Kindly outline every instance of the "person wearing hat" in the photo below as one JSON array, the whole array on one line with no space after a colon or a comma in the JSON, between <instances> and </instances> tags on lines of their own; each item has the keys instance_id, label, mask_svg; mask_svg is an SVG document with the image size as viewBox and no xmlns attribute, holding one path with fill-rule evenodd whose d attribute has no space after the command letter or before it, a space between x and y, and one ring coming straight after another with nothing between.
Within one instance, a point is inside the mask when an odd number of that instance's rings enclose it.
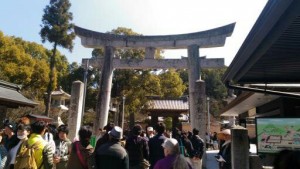
<instances>
[{"instance_id":1,"label":"person wearing hat","mask_svg":"<svg viewBox=\"0 0 300 169\"><path fill-rule=\"evenodd\" d=\"M104 128L103 128L105 132L103 136L97 140L96 144L95 149L96 150L102 145L108 142L109 140L109 134L108 134L114 127L114 123L109 122Z\"/></svg>"},{"instance_id":2,"label":"person wearing hat","mask_svg":"<svg viewBox=\"0 0 300 169\"><path fill-rule=\"evenodd\" d=\"M222 145L218 154L216 157L216 159L219 163L219 165L221 169L231 169L231 130L229 129L223 129L218 135L218 139L223 140L224 142Z\"/></svg>"},{"instance_id":3,"label":"person wearing hat","mask_svg":"<svg viewBox=\"0 0 300 169\"><path fill-rule=\"evenodd\" d=\"M187 161L183 155L182 156L179 149L179 145L177 140L173 138L167 138L161 146L163 147L164 151L165 158L162 159L158 161L157 162L154 167L154 169L171 169L169 168L176 169L192 169L192 168L191 164Z\"/></svg>"},{"instance_id":4,"label":"person wearing hat","mask_svg":"<svg viewBox=\"0 0 300 169\"><path fill-rule=\"evenodd\" d=\"M95 159L96 163L96 168L99 169L105 168L118 169L129 169L129 157L126 151L121 145L120 141L122 138L123 129L118 126L114 126L112 130L108 133L109 137L109 141L96 149L96 155Z\"/></svg>"},{"instance_id":5,"label":"person wearing hat","mask_svg":"<svg viewBox=\"0 0 300 169\"><path fill-rule=\"evenodd\" d=\"M153 127L149 126L147 128L147 136L150 140L150 138L154 137L154 131Z\"/></svg>"},{"instance_id":6,"label":"person wearing hat","mask_svg":"<svg viewBox=\"0 0 300 169\"><path fill-rule=\"evenodd\" d=\"M8 151L19 143L19 138L18 140L17 136L15 132L16 130L16 126L15 124L11 122L8 122L4 124L4 133L6 137L4 139L4 145L7 151Z\"/></svg>"},{"instance_id":7,"label":"person wearing hat","mask_svg":"<svg viewBox=\"0 0 300 169\"><path fill-rule=\"evenodd\" d=\"M136 125L132 128L131 132L131 136L126 140L125 149L127 150L129 157L129 161L130 169L145 169L149 168L150 164L148 161L149 159L149 150L148 143L144 138L140 136L142 132L142 128L141 125Z\"/></svg>"}]
</instances>

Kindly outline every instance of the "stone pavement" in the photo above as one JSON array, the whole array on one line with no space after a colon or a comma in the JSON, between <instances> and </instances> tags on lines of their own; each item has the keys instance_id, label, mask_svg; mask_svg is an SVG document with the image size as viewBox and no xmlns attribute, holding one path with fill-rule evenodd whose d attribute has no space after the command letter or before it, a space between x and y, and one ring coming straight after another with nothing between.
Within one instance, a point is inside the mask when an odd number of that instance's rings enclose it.
<instances>
[{"instance_id":1,"label":"stone pavement","mask_svg":"<svg viewBox=\"0 0 300 169\"><path fill-rule=\"evenodd\" d=\"M206 150L207 158L207 164L206 169L219 169L218 164L218 163L215 158L214 156L220 151L218 150L208 150L207 152Z\"/></svg>"}]
</instances>

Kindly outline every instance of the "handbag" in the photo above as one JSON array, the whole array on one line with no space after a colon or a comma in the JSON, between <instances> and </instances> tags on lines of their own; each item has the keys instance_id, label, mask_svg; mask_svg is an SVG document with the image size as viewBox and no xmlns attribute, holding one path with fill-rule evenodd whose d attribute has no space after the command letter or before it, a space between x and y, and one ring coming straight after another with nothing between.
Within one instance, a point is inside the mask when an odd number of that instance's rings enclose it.
<instances>
[{"instance_id":1,"label":"handbag","mask_svg":"<svg viewBox=\"0 0 300 169\"><path fill-rule=\"evenodd\" d=\"M76 153L78 157L80 162L82 165L84 169L88 169L88 166L81 153L79 147L79 142L75 142Z\"/></svg>"}]
</instances>

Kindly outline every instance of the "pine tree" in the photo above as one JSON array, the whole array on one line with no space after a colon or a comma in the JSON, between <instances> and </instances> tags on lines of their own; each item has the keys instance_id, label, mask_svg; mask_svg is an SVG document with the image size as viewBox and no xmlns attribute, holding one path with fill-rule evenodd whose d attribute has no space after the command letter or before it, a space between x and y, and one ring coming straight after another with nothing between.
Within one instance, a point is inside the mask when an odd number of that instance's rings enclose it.
<instances>
[{"instance_id":1,"label":"pine tree","mask_svg":"<svg viewBox=\"0 0 300 169\"><path fill-rule=\"evenodd\" d=\"M47 96L45 100L46 107L45 114L49 117L49 112L51 100L51 94L55 86L53 86L54 79L55 65L56 62L55 58L58 45L59 46L67 49L71 52L73 48L73 39L75 38L75 34L73 30L75 26L70 22L73 18L72 14L69 10L71 6L70 0L50 0L50 4L46 6L44 10L44 14L42 18L42 28L40 32L43 44L47 41L54 44L53 45L52 53L50 57L50 66L49 83L47 89Z\"/></svg>"}]
</instances>

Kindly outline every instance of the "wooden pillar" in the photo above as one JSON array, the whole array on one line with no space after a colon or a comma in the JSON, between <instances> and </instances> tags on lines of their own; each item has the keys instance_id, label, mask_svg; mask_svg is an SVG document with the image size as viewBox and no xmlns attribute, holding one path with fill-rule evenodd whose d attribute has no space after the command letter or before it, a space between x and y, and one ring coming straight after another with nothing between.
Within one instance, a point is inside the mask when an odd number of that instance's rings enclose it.
<instances>
[{"instance_id":1,"label":"wooden pillar","mask_svg":"<svg viewBox=\"0 0 300 169\"><path fill-rule=\"evenodd\" d=\"M156 115L151 115L151 126L155 127L157 125L158 121L158 116Z\"/></svg>"},{"instance_id":2,"label":"wooden pillar","mask_svg":"<svg viewBox=\"0 0 300 169\"><path fill-rule=\"evenodd\" d=\"M179 128L180 129L178 116L173 116L172 119L172 130L173 132L175 128Z\"/></svg>"},{"instance_id":3,"label":"wooden pillar","mask_svg":"<svg viewBox=\"0 0 300 169\"><path fill-rule=\"evenodd\" d=\"M100 86L100 88L98 96L98 101L96 107L96 121L94 125L94 131L96 132L99 128L103 128L107 123L108 117L109 108L109 104L111 96L112 77L113 73L113 62L114 52L114 48L106 45L105 50L104 61L101 73Z\"/></svg>"},{"instance_id":4,"label":"wooden pillar","mask_svg":"<svg viewBox=\"0 0 300 169\"><path fill-rule=\"evenodd\" d=\"M0 122L3 123L3 122L6 118L7 111L7 107L5 106L0 106Z\"/></svg>"},{"instance_id":5,"label":"wooden pillar","mask_svg":"<svg viewBox=\"0 0 300 169\"><path fill-rule=\"evenodd\" d=\"M147 47L145 50L145 58L148 59L154 59L155 55L155 53L156 49L152 47Z\"/></svg>"},{"instance_id":6,"label":"wooden pillar","mask_svg":"<svg viewBox=\"0 0 300 169\"><path fill-rule=\"evenodd\" d=\"M231 129L232 136L231 155L232 159L231 163L232 165L232 169L249 169L249 145L248 132L246 128L240 126L234 127L236 128Z\"/></svg>"},{"instance_id":7,"label":"wooden pillar","mask_svg":"<svg viewBox=\"0 0 300 169\"><path fill-rule=\"evenodd\" d=\"M135 115L132 111L129 115L129 120L130 118L129 125L129 129L132 129L134 127L135 123Z\"/></svg>"}]
</instances>

